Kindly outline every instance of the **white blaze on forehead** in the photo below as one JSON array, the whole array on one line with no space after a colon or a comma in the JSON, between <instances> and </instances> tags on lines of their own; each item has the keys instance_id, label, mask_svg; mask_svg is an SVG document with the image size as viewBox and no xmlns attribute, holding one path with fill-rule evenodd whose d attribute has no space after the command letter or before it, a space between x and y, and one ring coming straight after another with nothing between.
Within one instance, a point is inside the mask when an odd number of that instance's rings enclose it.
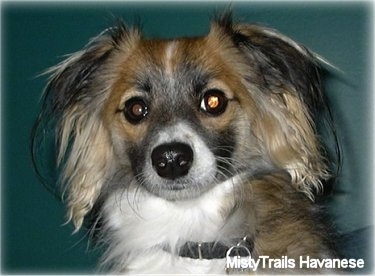
<instances>
[{"instance_id":1,"label":"white blaze on forehead","mask_svg":"<svg viewBox=\"0 0 375 276\"><path fill-rule=\"evenodd\" d=\"M172 58L175 52L177 42L176 41L172 41L168 43L165 50L165 70L167 74L168 75L172 75Z\"/></svg>"}]
</instances>

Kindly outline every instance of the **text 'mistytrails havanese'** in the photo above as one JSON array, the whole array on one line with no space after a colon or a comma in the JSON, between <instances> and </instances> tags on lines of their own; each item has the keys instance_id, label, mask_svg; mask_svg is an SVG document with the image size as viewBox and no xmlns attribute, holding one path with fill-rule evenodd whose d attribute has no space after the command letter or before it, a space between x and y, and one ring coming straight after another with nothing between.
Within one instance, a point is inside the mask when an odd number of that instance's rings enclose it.
<instances>
[{"instance_id":1,"label":"text 'mistytrails havanese'","mask_svg":"<svg viewBox=\"0 0 375 276\"><path fill-rule=\"evenodd\" d=\"M234 267L227 267L228 252L236 246L237 257L251 256L254 261L265 255L272 259L293 259L297 261L295 268L274 268L267 264L259 270L279 272L323 272L298 267L299 257L320 259L333 258L335 254L331 247L329 229L320 221L321 211L314 203L314 195L323 189L323 183L330 178L328 157L317 133L316 116L326 105L321 89L319 57L287 37L271 29L255 25L233 23L230 14L224 14L213 20L209 33L203 37L167 39L144 39L139 29L128 27L121 23L105 31L93 39L83 48L49 70L50 77L46 90L44 104L36 128L36 137L43 135L46 123L53 120L57 138L57 162L61 174L60 181L68 211L68 220L74 224L76 232L87 222L106 249L101 265L113 273L226 273Z\"/></svg>"}]
</instances>

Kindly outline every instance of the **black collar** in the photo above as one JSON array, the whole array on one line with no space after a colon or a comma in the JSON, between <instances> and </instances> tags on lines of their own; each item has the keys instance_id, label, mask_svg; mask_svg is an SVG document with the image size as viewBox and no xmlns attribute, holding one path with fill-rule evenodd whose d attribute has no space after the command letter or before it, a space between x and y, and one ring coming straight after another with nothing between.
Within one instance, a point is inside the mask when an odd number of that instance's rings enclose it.
<instances>
[{"instance_id":1,"label":"black collar","mask_svg":"<svg viewBox=\"0 0 375 276\"><path fill-rule=\"evenodd\" d=\"M206 260L215 259L221 259L226 257L227 253L231 248L236 249L236 254L239 256L249 256L249 252L253 251L253 245L252 241L248 240L246 236L242 239L237 239L240 241L231 246L226 245L220 242L201 242L203 243L195 242L186 242L181 248L179 252L179 257L185 257L195 259L208 259Z\"/></svg>"}]
</instances>

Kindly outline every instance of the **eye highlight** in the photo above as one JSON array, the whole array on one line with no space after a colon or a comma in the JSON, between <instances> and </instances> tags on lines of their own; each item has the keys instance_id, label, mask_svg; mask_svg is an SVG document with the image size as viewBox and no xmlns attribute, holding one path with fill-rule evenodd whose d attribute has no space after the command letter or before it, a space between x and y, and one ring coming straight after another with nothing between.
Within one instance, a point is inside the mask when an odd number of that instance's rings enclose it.
<instances>
[{"instance_id":1,"label":"eye highlight","mask_svg":"<svg viewBox=\"0 0 375 276\"><path fill-rule=\"evenodd\" d=\"M123 111L125 117L129 122L133 124L137 124L141 122L148 114L149 110L149 108L145 101L142 98L138 97L134 97L125 102L125 107Z\"/></svg>"},{"instance_id":2,"label":"eye highlight","mask_svg":"<svg viewBox=\"0 0 375 276\"><path fill-rule=\"evenodd\" d=\"M201 100L200 105L200 109L210 115L214 116L218 116L222 114L226 109L228 102L228 100L224 93L220 90L216 89L208 89L204 94Z\"/></svg>"}]
</instances>

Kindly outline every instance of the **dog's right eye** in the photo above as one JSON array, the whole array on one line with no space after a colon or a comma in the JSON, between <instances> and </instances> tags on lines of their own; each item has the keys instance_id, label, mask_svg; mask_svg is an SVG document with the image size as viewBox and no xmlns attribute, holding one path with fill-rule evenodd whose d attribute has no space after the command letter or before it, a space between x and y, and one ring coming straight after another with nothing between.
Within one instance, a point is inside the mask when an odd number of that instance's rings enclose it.
<instances>
[{"instance_id":1,"label":"dog's right eye","mask_svg":"<svg viewBox=\"0 0 375 276\"><path fill-rule=\"evenodd\" d=\"M136 98L132 98L125 102L124 115L127 120L131 123L133 124L137 124L141 122L148 114L149 110L148 106L143 99L139 97L134 97Z\"/></svg>"}]
</instances>

